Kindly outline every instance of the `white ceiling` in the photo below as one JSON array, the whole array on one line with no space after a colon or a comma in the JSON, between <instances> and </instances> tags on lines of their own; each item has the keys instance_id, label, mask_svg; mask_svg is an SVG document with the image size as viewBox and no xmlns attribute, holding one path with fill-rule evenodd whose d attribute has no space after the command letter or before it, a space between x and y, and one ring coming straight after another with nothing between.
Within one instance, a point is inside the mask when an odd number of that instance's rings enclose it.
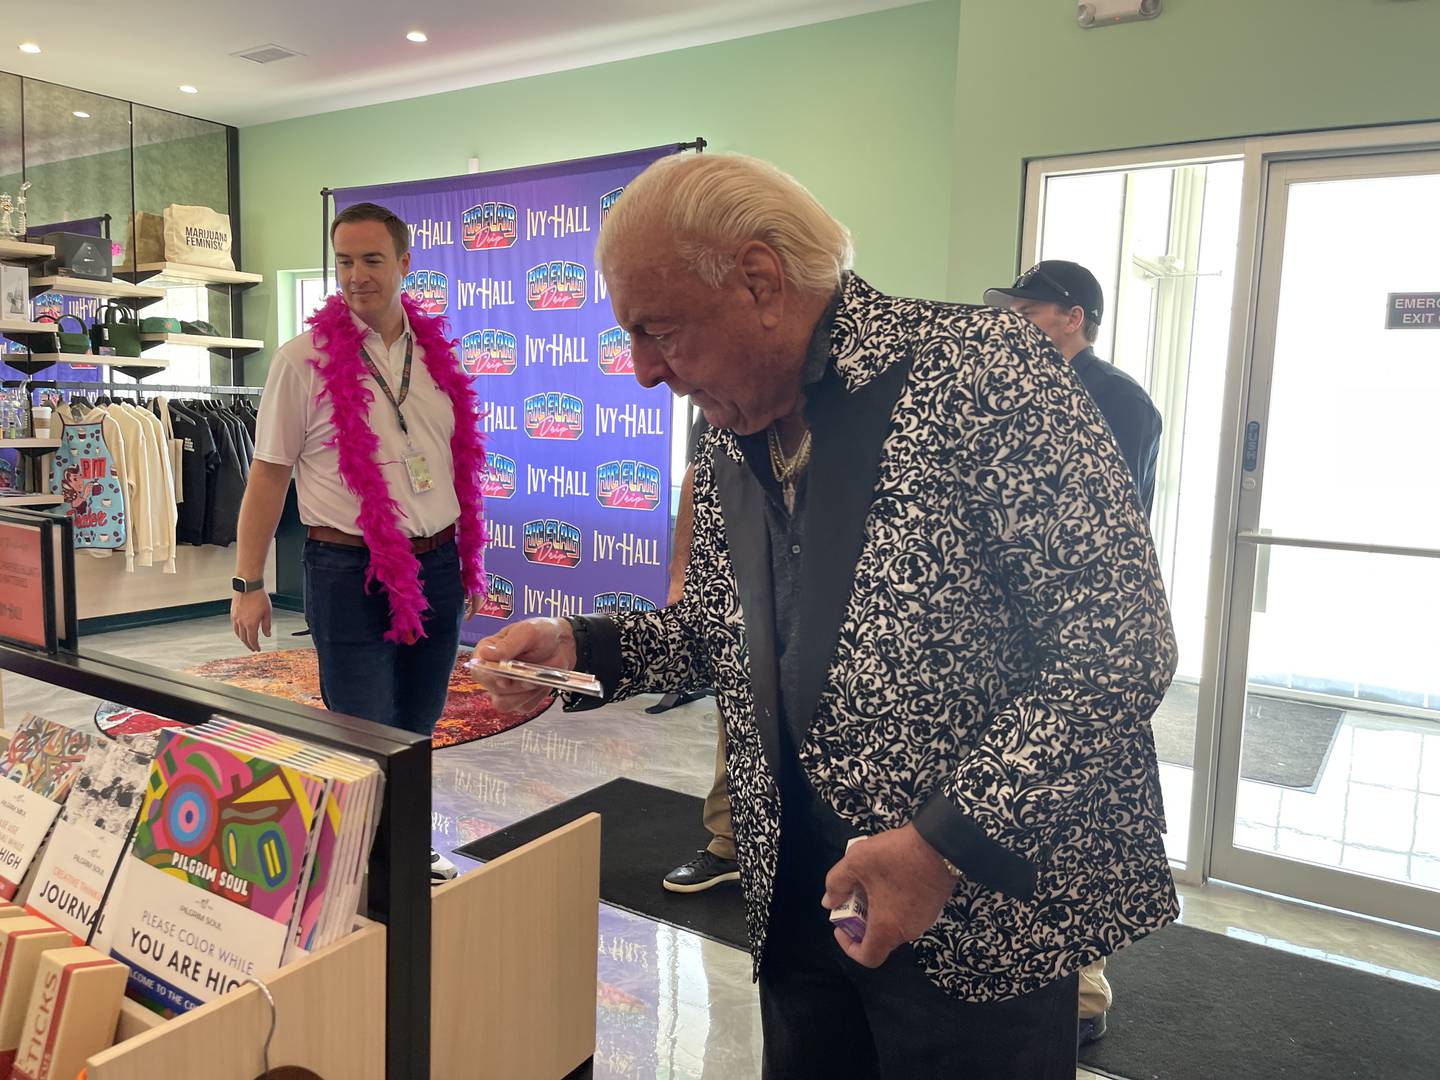
<instances>
[{"instance_id":1,"label":"white ceiling","mask_svg":"<svg viewBox=\"0 0 1440 1080\"><path fill-rule=\"evenodd\" d=\"M901 6L918 0L551 0L500 3L495 0L197 0L54 0L44 3L4 0L0 31L0 69L240 126L412 97L673 50ZM232 53L274 43L304 55L261 66L235 57ZM405 33L422 29L431 39L421 46L406 41ZM42 46L38 56L20 53L18 44L31 39ZM176 87L188 83L199 87L198 95L181 94Z\"/></svg>"}]
</instances>

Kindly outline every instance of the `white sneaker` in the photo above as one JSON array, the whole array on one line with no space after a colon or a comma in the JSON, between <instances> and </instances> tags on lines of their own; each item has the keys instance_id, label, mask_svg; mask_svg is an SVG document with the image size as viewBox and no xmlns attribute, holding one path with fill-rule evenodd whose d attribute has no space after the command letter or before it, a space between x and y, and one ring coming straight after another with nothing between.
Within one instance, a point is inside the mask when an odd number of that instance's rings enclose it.
<instances>
[{"instance_id":1,"label":"white sneaker","mask_svg":"<svg viewBox=\"0 0 1440 1080\"><path fill-rule=\"evenodd\" d=\"M436 849L431 848L430 879L432 886L441 884L458 877L458 869L455 864L439 853Z\"/></svg>"}]
</instances>

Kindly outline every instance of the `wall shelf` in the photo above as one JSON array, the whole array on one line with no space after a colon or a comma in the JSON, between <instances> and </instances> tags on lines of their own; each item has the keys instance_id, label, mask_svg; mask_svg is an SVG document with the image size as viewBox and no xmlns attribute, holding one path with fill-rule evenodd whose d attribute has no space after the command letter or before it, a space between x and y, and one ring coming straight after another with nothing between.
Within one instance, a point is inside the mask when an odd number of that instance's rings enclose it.
<instances>
[{"instance_id":1,"label":"wall shelf","mask_svg":"<svg viewBox=\"0 0 1440 1080\"><path fill-rule=\"evenodd\" d=\"M52 334L55 330L55 323L43 323L20 320L0 318L0 333L10 337L22 335L48 332Z\"/></svg>"},{"instance_id":2,"label":"wall shelf","mask_svg":"<svg viewBox=\"0 0 1440 1080\"><path fill-rule=\"evenodd\" d=\"M211 285L247 288L264 282L263 275L176 262L142 263L134 273L137 278L158 286L207 286Z\"/></svg>"},{"instance_id":3,"label":"wall shelf","mask_svg":"<svg viewBox=\"0 0 1440 1080\"><path fill-rule=\"evenodd\" d=\"M54 257L55 249L49 245L14 240L0 239L0 259L23 261L38 260Z\"/></svg>"},{"instance_id":4,"label":"wall shelf","mask_svg":"<svg viewBox=\"0 0 1440 1080\"><path fill-rule=\"evenodd\" d=\"M33 451L45 451L58 449L61 440L46 438L18 438L16 439L0 439L0 449L9 449Z\"/></svg>"},{"instance_id":5,"label":"wall shelf","mask_svg":"<svg viewBox=\"0 0 1440 1080\"><path fill-rule=\"evenodd\" d=\"M183 334L141 334L142 349L148 349L163 344L204 348L214 352L226 354L247 354L263 349L264 340Z\"/></svg>"},{"instance_id":6,"label":"wall shelf","mask_svg":"<svg viewBox=\"0 0 1440 1080\"><path fill-rule=\"evenodd\" d=\"M32 296L51 291L59 292L68 295L150 302L155 302L165 299L167 293L162 289L138 285L122 281L95 281L81 278L53 275L30 280L30 289Z\"/></svg>"},{"instance_id":7,"label":"wall shelf","mask_svg":"<svg viewBox=\"0 0 1440 1080\"><path fill-rule=\"evenodd\" d=\"M169 369L169 361L156 358L111 357L99 357L98 360L114 371L119 371L138 380Z\"/></svg>"},{"instance_id":8,"label":"wall shelf","mask_svg":"<svg viewBox=\"0 0 1440 1080\"><path fill-rule=\"evenodd\" d=\"M56 506L62 502L61 497L56 495L26 494L13 494L11 495L0 495L0 508L14 508Z\"/></svg>"}]
</instances>

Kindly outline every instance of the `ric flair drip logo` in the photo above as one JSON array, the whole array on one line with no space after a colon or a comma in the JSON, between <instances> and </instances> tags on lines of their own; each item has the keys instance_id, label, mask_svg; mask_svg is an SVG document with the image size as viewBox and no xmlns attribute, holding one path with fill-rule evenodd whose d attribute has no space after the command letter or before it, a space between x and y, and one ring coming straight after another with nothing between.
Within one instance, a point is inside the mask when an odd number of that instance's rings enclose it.
<instances>
[{"instance_id":1,"label":"ric flair drip logo","mask_svg":"<svg viewBox=\"0 0 1440 1080\"><path fill-rule=\"evenodd\" d=\"M601 224L603 228L606 219L625 189L620 187L602 195L600 201Z\"/></svg>"},{"instance_id":2,"label":"ric flair drip logo","mask_svg":"<svg viewBox=\"0 0 1440 1080\"><path fill-rule=\"evenodd\" d=\"M473 206L462 214L462 245L466 250L475 251L509 248L515 244L518 238L518 212L515 206L507 203L491 201Z\"/></svg>"},{"instance_id":3,"label":"ric flair drip logo","mask_svg":"<svg viewBox=\"0 0 1440 1080\"><path fill-rule=\"evenodd\" d=\"M525 398L523 403L525 431L528 437L536 439L577 440L584 432L584 401L573 395L552 391L538 394Z\"/></svg>"},{"instance_id":4,"label":"ric flair drip logo","mask_svg":"<svg viewBox=\"0 0 1440 1080\"><path fill-rule=\"evenodd\" d=\"M481 479L482 493L485 498L508 499L514 496L516 489L517 466L514 459L494 452L489 452L486 456L485 464Z\"/></svg>"},{"instance_id":5,"label":"ric flair drip logo","mask_svg":"<svg viewBox=\"0 0 1440 1080\"><path fill-rule=\"evenodd\" d=\"M607 592L594 596L594 614L613 614L631 612L645 613L657 610L657 605L652 601L640 595L627 592Z\"/></svg>"},{"instance_id":6,"label":"ric flair drip logo","mask_svg":"<svg viewBox=\"0 0 1440 1080\"><path fill-rule=\"evenodd\" d=\"M463 369L472 376L491 375L512 375L517 369L518 343L516 336L504 331L488 328L468 333L461 339L461 361Z\"/></svg>"},{"instance_id":7,"label":"ric flair drip logo","mask_svg":"<svg viewBox=\"0 0 1440 1080\"><path fill-rule=\"evenodd\" d=\"M632 354L631 335L618 325L600 333L598 339L598 366L603 375L634 375Z\"/></svg>"},{"instance_id":8,"label":"ric flair drip logo","mask_svg":"<svg viewBox=\"0 0 1440 1080\"><path fill-rule=\"evenodd\" d=\"M437 316L444 313L448 309L449 295L449 279L444 273L432 270L416 270L406 275L403 284L404 290L426 315Z\"/></svg>"},{"instance_id":9,"label":"ric flair drip logo","mask_svg":"<svg viewBox=\"0 0 1440 1080\"><path fill-rule=\"evenodd\" d=\"M59 319L64 313L64 299L62 293L51 291L42 294L34 298L33 303L34 319L39 320L48 318Z\"/></svg>"},{"instance_id":10,"label":"ric flair drip logo","mask_svg":"<svg viewBox=\"0 0 1440 1080\"><path fill-rule=\"evenodd\" d=\"M582 264L566 261L557 260L535 266L526 272L526 299L530 308L537 311L568 310L579 308L586 302L588 285L586 268Z\"/></svg>"},{"instance_id":11,"label":"ric flair drip logo","mask_svg":"<svg viewBox=\"0 0 1440 1080\"><path fill-rule=\"evenodd\" d=\"M522 552L526 560L534 564L572 568L578 566L582 558L581 532L576 526L554 519L527 521L523 526L523 545Z\"/></svg>"},{"instance_id":12,"label":"ric flair drip logo","mask_svg":"<svg viewBox=\"0 0 1440 1080\"><path fill-rule=\"evenodd\" d=\"M596 467L596 497L602 506L611 509L626 509L652 511L658 507L661 496L661 473L654 465L630 460L606 462Z\"/></svg>"},{"instance_id":13,"label":"ric flair drip logo","mask_svg":"<svg viewBox=\"0 0 1440 1080\"><path fill-rule=\"evenodd\" d=\"M488 587L483 603L477 613L481 616L498 619L509 619L514 613L515 587L512 581L496 574L489 574L488 579Z\"/></svg>"}]
</instances>

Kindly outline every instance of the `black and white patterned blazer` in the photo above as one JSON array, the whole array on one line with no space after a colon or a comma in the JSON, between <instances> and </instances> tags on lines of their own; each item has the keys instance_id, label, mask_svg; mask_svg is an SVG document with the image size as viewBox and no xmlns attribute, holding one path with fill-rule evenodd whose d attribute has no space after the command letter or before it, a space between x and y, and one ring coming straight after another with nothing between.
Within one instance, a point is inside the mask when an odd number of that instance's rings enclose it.
<instances>
[{"instance_id":1,"label":"black and white patterned blazer","mask_svg":"<svg viewBox=\"0 0 1440 1080\"><path fill-rule=\"evenodd\" d=\"M897 828L925 813L956 836L965 877L936 924L914 943L915 956L933 982L958 998L985 1003L1034 990L1174 919L1177 903L1162 840L1163 812L1150 719L1173 674L1176 648L1156 557L1125 463L1097 409L1058 354L1025 319L992 309L886 297L852 275L847 279L832 331L832 370L806 403L813 438L802 565L801 715L813 716L799 758L814 791L858 834ZM695 456L693 545L683 601L657 612L619 615L601 631L618 666L611 697L713 686L727 735L727 766L750 938L757 969L764 946L779 849L779 744L773 602L761 489L732 432L714 431Z\"/></svg>"}]
</instances>

